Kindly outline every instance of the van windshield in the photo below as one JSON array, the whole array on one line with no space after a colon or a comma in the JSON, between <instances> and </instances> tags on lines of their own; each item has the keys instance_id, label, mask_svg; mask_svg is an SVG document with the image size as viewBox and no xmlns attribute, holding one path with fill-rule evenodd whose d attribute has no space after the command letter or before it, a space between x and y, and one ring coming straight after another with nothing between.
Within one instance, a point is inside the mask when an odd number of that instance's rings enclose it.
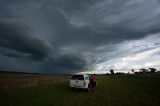
<instances>
[{"instance_id":1,"label":"van windshield","mask_svg":"<svg viewBox=\"0 0 160 106\"><path fill-rule=\"evenodd\" d=\"M74 75L70 78L73 80L84 80L84 79L83 75Z\"/></svg>"}]
</instances>

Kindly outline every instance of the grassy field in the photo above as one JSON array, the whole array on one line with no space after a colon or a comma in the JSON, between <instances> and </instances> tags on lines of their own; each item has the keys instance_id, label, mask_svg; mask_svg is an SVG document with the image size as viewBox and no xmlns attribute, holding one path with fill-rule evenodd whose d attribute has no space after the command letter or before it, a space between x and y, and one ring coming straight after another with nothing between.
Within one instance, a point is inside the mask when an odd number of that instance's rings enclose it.
<instances>
[{"instance_id":1,"label":"grassy field","mask_svg":"<svg viewBox=\"0 0 160 106\"><path fill-rule=\"evenodd\" d=\"M65 78L65 80L58 80L54 81L49 84L36 85L28 87L12 89L4 89L0 90L0 106L160 106L160 76L158 75L152 77L151 75L149 79L148 80L146 76L141 76L137 75L139 76L126 76L128 77L123 76L119 77L120 76L98 76L98 86L95 88L91 89L88 93L82 90L77 90L77 89L72 91L68 86L68 77Z\"/></svg>"},{"instance_id":2,"label":"grassy field","mask_svg":"<svg viewBox=\"0 0 160 106\"><path fill-rule=\"evenodd\" d=\"M37 85L41 85L48 84L58 81L65 81L70 77L66 75L45 75L29 74L16 74L4 73L0 73L0 89L8 89L21 88L33 86Z\"/></svg>"}]
</instances>

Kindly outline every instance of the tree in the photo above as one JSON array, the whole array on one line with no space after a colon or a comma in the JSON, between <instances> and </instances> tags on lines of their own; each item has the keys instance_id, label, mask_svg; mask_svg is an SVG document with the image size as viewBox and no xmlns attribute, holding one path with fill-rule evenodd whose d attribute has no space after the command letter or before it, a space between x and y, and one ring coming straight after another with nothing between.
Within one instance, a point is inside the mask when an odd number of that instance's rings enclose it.
<instances>
[{"instance_id":1,"label":"tree","mask_svg":"<svg viewBox=\"0 0 160 106\"><path fill-rule=\"evenodd\" d=\"M149 70L142 68L144 69L140 69L142 73L147 73L148 71Z\"/></svg>"},{"instance_id":2,"label":"tree","mask_svg":"<svg viewBox=\"0 0 160 106\"><path fill-rule=\"evenodd\" d=\"M109 75L109 73L104 74L107 75Z\"/></svg>"},{"instance_id":3,"label":"tree","mask_svg":"<svg viewBox=\"0 0 160 106\"><path fill-rule=\"evenodd\" d=\"M151 73L155 73L156 71L156 69L154 68L149 68Z\"/></svg>"},{"instance_id":4,"label":"tree","mask_svg":"<svg viewBox=\"0 0 160 106\"><path fill-rule=\"evenodd\" d=\"M112 75L114 75L114 70L112 68L110 71L111 76Z\"/></svg>"},{"instance_id":5,"label":"tree","mask_svg":"<svg viewBox=\"0 0 160 106\"><path fill-rule=\"evenodd\" d=\"M134 73L134 69L130 70Z\"/></svg>"}]
</instances>

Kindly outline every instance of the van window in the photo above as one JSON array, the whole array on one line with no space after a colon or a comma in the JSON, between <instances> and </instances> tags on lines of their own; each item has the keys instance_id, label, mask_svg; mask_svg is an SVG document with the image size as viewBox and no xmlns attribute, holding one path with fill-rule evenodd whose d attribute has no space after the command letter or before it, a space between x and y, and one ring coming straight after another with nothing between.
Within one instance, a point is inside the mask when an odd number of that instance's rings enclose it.
<instances>
[{"instance_id":1,"label":"van window","mask_svg":"<svg viewBox=\"0 0 160 106\"><path fill-rule=\"evenodd\" d=\"M84 80L84 79L83 75L74 75L70 78L73 80Z\"/></svg>"},{"instance_id":2,"label":"van window","mask_svg":"<svg viewBox=\"0 0 160 106\"><path fill-rule=\"evenodd\" d=\"M84 78L87 80L89 80L89 76L88 76Z\"/></svg>"}]
</instances>

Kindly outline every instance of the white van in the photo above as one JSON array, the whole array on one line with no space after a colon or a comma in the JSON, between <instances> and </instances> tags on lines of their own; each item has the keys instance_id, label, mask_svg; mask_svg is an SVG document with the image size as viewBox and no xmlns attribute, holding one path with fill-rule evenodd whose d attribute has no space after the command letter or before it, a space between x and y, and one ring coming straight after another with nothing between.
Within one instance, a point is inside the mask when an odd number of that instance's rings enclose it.
<instances>
[{"instance_id":1,"label":"white van","mask_svg":"<svg viewBox=\"0 0 160 106\"><path fill-rule=\"evenodd\" d=\"M84 89L88 91L90 87L91 83L90 85L90 76L86 74L74 74L71 76L70 83L70 88L80 88Z\"/></svg>"}]
</instances>

